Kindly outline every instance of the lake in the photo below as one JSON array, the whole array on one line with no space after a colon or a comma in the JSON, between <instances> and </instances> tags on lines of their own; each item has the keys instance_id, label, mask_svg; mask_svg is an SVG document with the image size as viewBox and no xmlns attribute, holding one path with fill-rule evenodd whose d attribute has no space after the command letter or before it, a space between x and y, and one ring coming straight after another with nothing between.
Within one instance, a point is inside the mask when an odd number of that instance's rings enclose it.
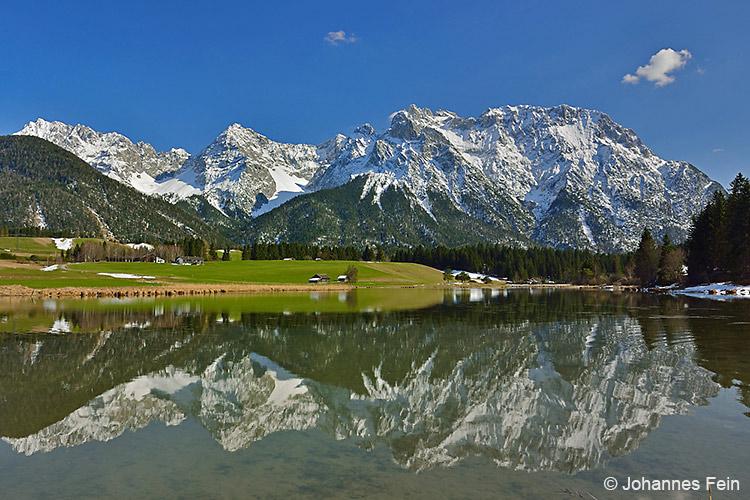
<instances>
[{"instance_id":1,"label":"lake","mask_svg":"<svg viewBox=\"0 0 750 500\"><path fill-rule=\"evenodd\" d=\"M295 498L708 499L707 480L715 500L750 498L750 303L632 293L539 289L437 289L417 288L168 299L38 301L0 300L0 480L4 498Z\"/></svg>"}]
</instances>

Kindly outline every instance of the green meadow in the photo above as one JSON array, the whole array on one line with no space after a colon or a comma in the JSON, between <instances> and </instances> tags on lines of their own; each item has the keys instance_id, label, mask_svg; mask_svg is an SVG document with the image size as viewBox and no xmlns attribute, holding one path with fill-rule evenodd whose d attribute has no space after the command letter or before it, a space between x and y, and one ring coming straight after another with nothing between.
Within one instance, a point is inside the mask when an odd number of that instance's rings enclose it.
<instances>
[{"instance_id":1,"label":"green meadow","mask_svg":"<svg viewBox=\"0 0 750 500\"><path fill-rule=\"evenodd\" d=\"M172 283L199 283L212 284L235 283L284 284L304 284L315 274L328 274L333 281L347 270L348 266L353 265L358 269L358 284L366 286L401 285L436 283L442 281L442 273L432 268L417 264L405 263L373 263L350 261L251 261L233 260L208 262L201 266L179 266L168 264L142 263L89 263L67 265L68 269L76 272L99 273L123 273L154 276L156 281L166 281Z\"/></svg>"},{"instance_id":2,"label":"green meadow","mask_svg":"<svg viewBox=\"0 0 750 500\"><path fill-rule=\"evenodd\" d=\"M57 257L61 251L57 249L52 238L42 237L23 237L17 238L14 236L4 236L0 238L0 252L6 252L25 257L35 255L40 258L40 263L49 257ZM85 238L73 238L73 245L81 243L85 241L92 241L101 242L101 239Z\"/></svg>"},{"instance_id":3,"label":"green meadow","mask_svg":"<svg viewBox=\"0 0 750 500\"><path fill-rule=\"evenodd\" d=\"M34 265L19 265L15 267L0 267L0 285L22 285L32 288L95 287L139 286L169 284L305 284L315 273L328 274L334 283L338 275L345 273L348 266L353 264L358 270L358 286L398 286L439 283L443 275L437 270L417 264L403 263L370 263L346 261L245 261L209 262L202 266L179 266L168 264L142 263L111 263L107 262L68 264L52 271L43 271ZM155 278L118 278L100 275L99 273L124 274L139 276L152 276ZM320 284L321 289L327 284Z\"/></svg>"},{"instance_id":4,"label":"green meadow","mask_svg":"<svg viewBox=\"0 0 750 500\"><path fill-rule=\"evenodd\" d=\"M201 266L179 266L170 264L97 262L93 263L70 263L50 271L44 271L32 263L17 263L8 261L6 265L0 266L0 285L24 285L31 288L94 287L139 286L154 284L305 284L313 274L328 274L333 282L352 265L358 269L358 286L394 286L438 283L442 281L442 275L438 270L417 264L404 263L341 261L276 260L264 261L242 261L240 251L232 250L230 261L210 261ZM23 258L33 255L38 256L40 265L52 264L59 252L51 238L11 237L0 237L0 251L8 251ZM153 279L137 278L118 278L100 275L99 273L124 274L140 276L153 276ZM85 239L75 239L73 243L80 243Z\"/></svg>"},{"instance_id":5,"label":"green meadow","mask_svg":"<svg viewBox=\"0 0 750 500\"><path fill-rule=\"evenodd\" d=\"M38 237L40 238L24 237L17 238L10 235L6 237L0 237L0 252L9 252L14 254L26 256L35 255L45 258L48 256L55 256L59 254L59 250L55 246L51 238Z\"/></svg>"}]
</instances>

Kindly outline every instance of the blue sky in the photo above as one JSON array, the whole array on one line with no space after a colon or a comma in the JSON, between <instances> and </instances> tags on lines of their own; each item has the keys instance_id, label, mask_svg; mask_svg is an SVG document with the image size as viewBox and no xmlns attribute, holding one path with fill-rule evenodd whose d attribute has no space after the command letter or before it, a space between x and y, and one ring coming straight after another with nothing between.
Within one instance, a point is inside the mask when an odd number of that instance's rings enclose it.
<instances>
[{"instance_id":1,"label":"blue sky","mask_svg":"<svg viewBox=\"0 0 750 500\"><path fill-rule=\"evenodd\" d=\"M388 115L411 104L475 117L489 107L520 103L551 106L563 103L600 110L634 130L655 153L665 158L689 161L726 186L737 173L750 174L750 39L748 2L643 1L451 2L159 2L12 2L3 6L0 22L0 134L11 133L38 117L88 125L99 131L116 131L163 149L182 147L195 154L230 124L238 122L278 141L318 143L367 121L378 129L388 126ZM649 65L650 57L669 47L678 55ZM626 74L634 81L639 67L644 67L636 84L622 81Z\"/></svg>"}]
</instances>

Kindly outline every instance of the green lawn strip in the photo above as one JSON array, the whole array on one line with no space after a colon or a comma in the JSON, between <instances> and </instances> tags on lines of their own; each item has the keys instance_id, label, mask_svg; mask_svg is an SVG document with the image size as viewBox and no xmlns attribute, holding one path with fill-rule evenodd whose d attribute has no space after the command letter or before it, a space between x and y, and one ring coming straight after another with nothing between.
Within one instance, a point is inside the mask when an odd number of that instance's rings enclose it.
<instances>
[{"instance_id":1,"label":"green lawn strip","mask_svg":"<svg viewBox=\"0 0 750 500\"><path fill-rule=\"evenodd\" d=\"M39 269L25 268L0 268L0 286L7 285L23 285L33 289L74 287L112 287L157 285L161 283L152 283L157 280L133 279L117 278L99 275L95 273L69 269L59 269L52 271L43 271Z\"/></svg>"},{"instance_id":2,"label":"green lawn strip","mask_svg":"<svg viewBox=\"0 0 750 500\"><path fill-rule=\"evenodd\" d=\"M436 283L443 279L439 271L418 264L400 263L370 263L350 261L233 261L206 262L204 266L178 266L167 264L143 263L96 263L72 264L67 267L72 270L96 273L100 272L151 275L161 280L173 279L176 283L204 283L209 284L232 283L297 284L307 283L309 278L315 274L328 274L334 282L340 274L344 274L348 266L352 265L358 268L358 284L367 286Z\"/></svg>"},{"instance_id":3,"label":"green lawn strip","mask_svg":"<svg viewBox=\"0 0 750 500\"><path fill-rule=\"evenodd\" d=\"M53 241L49 238L44 238L20 237L17 242L16 237L0 237L0 251L21 254L36 255L41 257L45 257L59 254L59 250L55 246Z\"/></svg>"}]
</instances>

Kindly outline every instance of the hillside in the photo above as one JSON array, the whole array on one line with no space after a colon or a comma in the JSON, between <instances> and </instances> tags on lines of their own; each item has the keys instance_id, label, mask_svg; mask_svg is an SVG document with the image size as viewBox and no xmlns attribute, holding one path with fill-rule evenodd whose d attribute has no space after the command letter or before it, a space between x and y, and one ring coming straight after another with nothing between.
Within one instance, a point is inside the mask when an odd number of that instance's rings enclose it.
<instances>
[{"instance_id":1,"label":"hillside","mask_svg":"<svg viewBox=\"0 0 750 500\"><path fill-rule=\"evenodd\" d=\"M474 218L455 208L448 197L435 194L431 206L431 215L415 207L409 192L401 187L390 186L377 196L375 192L366 192L365 177L359 177L344 185L295 197L279 207L252 220L245 236L246 241L262 241L266 242L283 241L332 245L383 244L387 246L416 246L421 244L453 246L490 241L512 245L528 246L533 242L524 234L516 230L500 217L488 222Z\"/></svg>"},{"instance_id":2,"label":"hillside","mask_svg":"<svg viewBox=\"0 0 750 500\"><path fill-rule=\"evenodd\" d=\"M160 198L148 197L100 173L78 157L45 140L27 136L0 136L0 205L1 209L0 224L11 227L32 226L57 230L68 230L79 236L112 238L122 240L176 240L190 234L223 244L226 239L196 216L192 215Z\"/></svg>"}]
</instances>

